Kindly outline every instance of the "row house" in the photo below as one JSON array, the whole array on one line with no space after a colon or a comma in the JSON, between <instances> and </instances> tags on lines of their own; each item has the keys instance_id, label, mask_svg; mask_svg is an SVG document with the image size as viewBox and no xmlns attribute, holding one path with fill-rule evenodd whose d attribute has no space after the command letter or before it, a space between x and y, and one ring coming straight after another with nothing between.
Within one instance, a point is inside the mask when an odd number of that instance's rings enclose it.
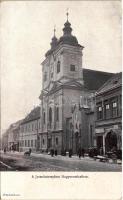
<instances>
[{"instance_id":1,"label":"row house","mask_svg":"<svg viewBox=\"0 0 123 200\"><path fill-rule=\"evenodd\" d=\"M117 73L102 86L96 93L96 114L95 133L95 141L98 148L103 148L103 153L109 152L113 149L121 150L122 146L121 142L122 128L122 73Z\"/></svg>"},{"instance_id":2,"label":"row house","mask_svg":"<svg viewBox=\"0 0 123 200\"><path fill-rule=\"evenodd\" d=\"M3 148L7 148L5 149L10 150L19 151L19 138L20 128L20 124L22 120L20 120L10 125L6 132L3 134L2 139L2 144Z\"/></svg>"},{"instance_id":3,"label":"row house","mask_svg":"<svg viewBox=\"0 0 123 200\"><path fill-rule=\"evenodd\" d=\"M39 139L39 134L41 129L40 114L40 106L38 106L34 108L25 118L21 123L20 126L19 143L19 151L25 151L29 150L30 147L33 152L38 151L40 145L39 142L40 142Z\"/></svg>"}]
</instances>

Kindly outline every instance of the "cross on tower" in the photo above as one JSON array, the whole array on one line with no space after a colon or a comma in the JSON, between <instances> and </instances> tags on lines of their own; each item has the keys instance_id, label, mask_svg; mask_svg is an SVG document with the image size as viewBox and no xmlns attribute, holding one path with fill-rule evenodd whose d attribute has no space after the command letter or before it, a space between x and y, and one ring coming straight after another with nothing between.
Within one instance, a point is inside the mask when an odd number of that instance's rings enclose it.
<instances>
[{"instance_id":1,"label":"cross on tower","mask_svg":"<svg viewBox=\"0 0 123 200\"><path fill-rule=\"evenodd\" d=\"M54 27L54 35L55 37L56 28L55 24Z\"/></svg>"},{"instance_id":2,"label":"cross on tower","mask_svg":"<svg viewBox=\"0 0 123 200\"><path fill-rule=\"evenodd\" d=\"M69 12L68 14L69 7L68 9L67 7L67 14L66 12L67 18L67 22L68 20Z\"/></svg>"}]
</instances>

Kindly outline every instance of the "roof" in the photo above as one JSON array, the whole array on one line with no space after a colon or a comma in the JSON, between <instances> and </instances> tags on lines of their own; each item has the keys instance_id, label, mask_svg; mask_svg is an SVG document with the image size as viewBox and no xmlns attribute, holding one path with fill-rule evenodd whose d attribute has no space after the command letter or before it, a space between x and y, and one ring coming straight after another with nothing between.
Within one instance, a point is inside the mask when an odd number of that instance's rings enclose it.
<instances>
[{"instance_id":1,"label":"roof","mask_svg":"<svg viewBox=\"0 0 123 200\"><path fill-rule=\"evenodd\" d=\"M116 88L122 86L122 73L121 72L116 74L106 82L104 83L102 87L101 86L97 92L97 94L103 93Z\"/></svg>"},{"instance_id":2,"label":"roof","mask_svg":"<svg viewBox=\"0 0 123 200\"><path fill-rule=\"evenodd\" d=\"M34 108L24 119L21 124L25 124L26 123L40 118L40 106L38 106Z\"/></svg>"},{"instance_id":3,"label":"roof","mask_svg":"<svg viewBox=\"0 0 123 200\"><path fill-rule=\"evenodd\" d=\"M77 39L76 37L72 35L72 30L70 22L69 23L68 18L66 22L64 25L63 32L63 36L61 36L57 41L57 38L55 37L52 38L51 46L50 50L47 51L45 55L46 57L51 54L52 54L53 50L54 52L58 46L64 44L75 46L76 46L80 47L85 48L79 44Z\"/></svg>"},{"instance_id":4,"label":"roof","mask_svg":"<svg viewBox=\"0 0 123 200\"><path fill-rule=\"evenodd\" d=\"M114 73L105 72L93 70L89 69L83 68L83 74L84 84L85 88L89 90L93 90L95 91L99 89L102 85L114 75Z\"/></svg>"},{"instance_id":5,"label":"roof","mask_svg":"<svg viewBox=\"0 0 123 200\"><path fill-rule=\"evenodd\" d=\"M14 123L10 124L9 128L3 133L3 137L8 135L9 133L15 131L13 130L18 130L20 125L22 121L23 120L19 120Z\"/></svg>"}]
</instances>

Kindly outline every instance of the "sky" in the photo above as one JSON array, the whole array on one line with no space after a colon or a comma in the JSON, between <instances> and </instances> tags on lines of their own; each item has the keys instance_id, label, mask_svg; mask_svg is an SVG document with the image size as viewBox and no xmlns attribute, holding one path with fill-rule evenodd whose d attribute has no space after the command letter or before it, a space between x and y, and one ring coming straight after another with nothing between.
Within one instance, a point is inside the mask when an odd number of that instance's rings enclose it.
<instances>
[{"instance_id":1,"label":"sky","mask_svg":"<svg viewBox=\"0 0 123 200\"><path fill-rule=\"evenodd\" d=\"M85 47L83 51L83 67L91 69L115 73L121 71L121 1L9 1L2 1L1 6L1 22L0 30L1 44L1 128L3 132L10 124L24 118L35 106L40 104L39 96L42 88L42 83L41 62L44 60L46 51L50 49L50 44L53 34L54 24L56 27L56 36L59 38L63 33L62 29L66 20L66 11L69 7L69 20L73 29L73 33L77 38L80 44Z\"/></svg>"}]
</instances>

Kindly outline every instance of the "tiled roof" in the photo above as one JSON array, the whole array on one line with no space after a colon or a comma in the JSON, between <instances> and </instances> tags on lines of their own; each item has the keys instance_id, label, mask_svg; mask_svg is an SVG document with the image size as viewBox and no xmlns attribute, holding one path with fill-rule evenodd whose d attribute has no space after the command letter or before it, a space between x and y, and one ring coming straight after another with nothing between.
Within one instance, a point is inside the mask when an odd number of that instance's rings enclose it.
<instances>
[{"instance_id":1,"label":"tiled roof","mask_svg":"<svg viewBox=\"0 0 123 200\"><path fill-rule=\"evenodd\" d=\"M97 90L109 79L115 74L113 73L104 72L100 71L92 70L84 68L83 69L83 76L85 89L86 87L88 90L92 90L96 91Z\"/></svg>"},{"instance_id":2,"label":"tiled roof","mask_svg":"<svg viewBox=\"0 0 123 200\"><path fill-rule=\"evenodd\" d=\"M21 124L27 123L27 122L35 120L40 118L40 106L38 106L34 108L24 119Z\"/></svg>"},{"instance_id":3,"label":"tiled roof","mask_svg":"<svg viewBox=\"0 0 123 200\"><path fill-rule=\"evenodd\" d=\"M116 88L122 85L122 73L121 72L116 74L105 83L104 84L100 89L99 87L99 91L98 89L97 94L103 93Z\"/></svg>"}]
</instances>

